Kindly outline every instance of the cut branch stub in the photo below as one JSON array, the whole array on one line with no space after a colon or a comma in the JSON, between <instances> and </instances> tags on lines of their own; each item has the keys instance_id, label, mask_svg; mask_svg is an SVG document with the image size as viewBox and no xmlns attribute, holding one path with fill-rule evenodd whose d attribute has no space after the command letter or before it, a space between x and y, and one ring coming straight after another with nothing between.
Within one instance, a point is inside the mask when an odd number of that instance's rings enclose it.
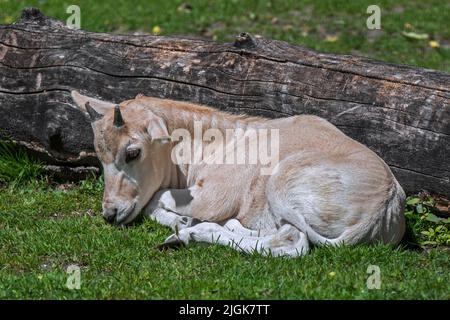
<instances>
[{"instance_id":1,"label":"cut branch stub","mask_svg":"<svg viewBox=\"0 0 450 320\"><path fill-rule=\"evenodd\" d=\"M243 32L244 33L240 33L235 39L234 46L238 48L251 48L256 47L256 42L255 40L250 34Z\"/></svg>"}]
</instances>

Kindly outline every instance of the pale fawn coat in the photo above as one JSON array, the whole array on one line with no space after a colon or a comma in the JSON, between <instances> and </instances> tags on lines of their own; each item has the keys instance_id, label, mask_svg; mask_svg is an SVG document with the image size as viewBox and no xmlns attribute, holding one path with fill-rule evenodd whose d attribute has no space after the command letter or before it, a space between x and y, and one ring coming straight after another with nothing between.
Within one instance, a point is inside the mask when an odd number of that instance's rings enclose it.
<instances>
[{"instance_id":1,"label":"pale fawn coat","mask_svg":"<svg viewBox=\"0 0 450 320\"><path fill-rule=\"evenodd\" d=\"M397 244L403 237L405 226L403 211L405 194L386 163L367 147L347 136L328 121L315 116L303 115L274 119L233 115L207 107L184 102L147 97L139 94L135 99L122 102L119 107L111 103L84 96L75 91L71 94L80 109L90 114L94 131L96 152L104 167L105 189L103 204L103 214L106 220L119 224L128 224L141 212L176 231L165 241L167 245L196 241L221 243L246 252L256 251L266 254L293 256L305 254L309 249L309 243L320 245L375 243ZM203 130L214 128L225 133L226 129L276 129L279 135L278 164L272 168L270 174L261 175L261 164L207 164L203 161L195 164L176 164L170 154L178 142L171 141L172 132L181 128L194 135L194 121L201 122Z\"/></svg>"}]
</instances>

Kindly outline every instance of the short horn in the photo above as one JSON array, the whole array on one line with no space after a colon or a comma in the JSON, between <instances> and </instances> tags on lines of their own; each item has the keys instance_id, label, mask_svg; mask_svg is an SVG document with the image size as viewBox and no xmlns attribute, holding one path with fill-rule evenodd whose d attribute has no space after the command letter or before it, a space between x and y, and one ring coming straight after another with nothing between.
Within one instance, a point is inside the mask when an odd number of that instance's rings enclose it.
<instances>
[{"instance_id":1,"label":"short horn","mask_svg":"<svg viewBox=\"0 0 450 320\"><path fill-rule=\"evenodd\" d=\"M124 121L121 113L119 105L116 105L114 111L114 126L119 128L123 126L124 125Z\"/></svg>"},{"instance_id":2,"label":"short horn","mask_svg":"<svg viewBox=\"0 0 450 320\"><path fill-rule=\"evenodd\" d=\"M91 122L94 122L101 119L103 116L103 115L99 113L92 107L91 106L89 102L86 102L85 105L86 110L88 113L90 117Z\"/></svg>"}]
</instances>

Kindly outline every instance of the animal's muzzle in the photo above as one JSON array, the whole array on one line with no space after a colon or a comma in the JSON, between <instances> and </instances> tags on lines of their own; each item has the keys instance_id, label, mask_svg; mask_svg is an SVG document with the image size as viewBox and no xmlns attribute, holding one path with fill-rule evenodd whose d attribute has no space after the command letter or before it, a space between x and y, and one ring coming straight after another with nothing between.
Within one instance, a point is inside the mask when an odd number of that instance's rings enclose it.
<instances>
[{"instance_id":1,"label":"animal's muzzle","mask_svg":"<svg viewBox=\"0 0 450 320\"><path fill-rule=\"evenodd\" d=\"M103 211L103 217L106 222L113 224L115 223L115 219L117 215L117 209L110 209L106 211Z\"/></svg>"},{"instance_id":2,"label":"animal's muzzle","mask_svg":"<svg viewBox=\"0 0 450 320\"><path fill-rule=\"evenodd\" d=\"M103 212L103 217L106 222L113 224L115 223L117 214L118 212L117 208L110 206L104 205Z\"/></svg>"},{"instance_id":3,"label":"animal's muzzle","mask_svg":"<svg viewBox=\"0 0 450 320\"><path fill-rule=\"evenodd\" d=\"M105 221L111 224L117 224L117 225L121 224L127 220L129 216L133 213L136 207L136 204L134 204L125 208L120 208L120 209L114 206L109 204L105 204L103 207L103 217Z\"/></svg>"}]
</instances>

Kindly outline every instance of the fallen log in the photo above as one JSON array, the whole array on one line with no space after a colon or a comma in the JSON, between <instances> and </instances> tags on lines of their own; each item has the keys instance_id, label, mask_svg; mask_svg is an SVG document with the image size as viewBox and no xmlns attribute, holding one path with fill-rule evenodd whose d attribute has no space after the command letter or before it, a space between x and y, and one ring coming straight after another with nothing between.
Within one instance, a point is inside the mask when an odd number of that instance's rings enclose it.
<instances>
[{"instance_id":1,"label":"fallen log","mask_svg":"<svg viewBox=\"0 0 450 320\"><path fill-rule=\"evenodd\" d=\"M387 162L407 192L415 192L423 189L450 197L450 75L441 72L385 63L361 57L320 53L284 42L256 38L244 33L238 36L234 43L222 43L177 37L102 34L70 29L61 22L45 17L36 9L25 9L19 23L0 27L0 131L38 155L50 165L89 166L98 164L92 145L93 134L86 117L73 107L70 91L75 89L84 94L115 102L132 98L137 94L188 101L212 106L226 111L271 117L283 117L298 114L313 114L326 118L350 136L370 147Z\"/></svg>"}]
</instances>

